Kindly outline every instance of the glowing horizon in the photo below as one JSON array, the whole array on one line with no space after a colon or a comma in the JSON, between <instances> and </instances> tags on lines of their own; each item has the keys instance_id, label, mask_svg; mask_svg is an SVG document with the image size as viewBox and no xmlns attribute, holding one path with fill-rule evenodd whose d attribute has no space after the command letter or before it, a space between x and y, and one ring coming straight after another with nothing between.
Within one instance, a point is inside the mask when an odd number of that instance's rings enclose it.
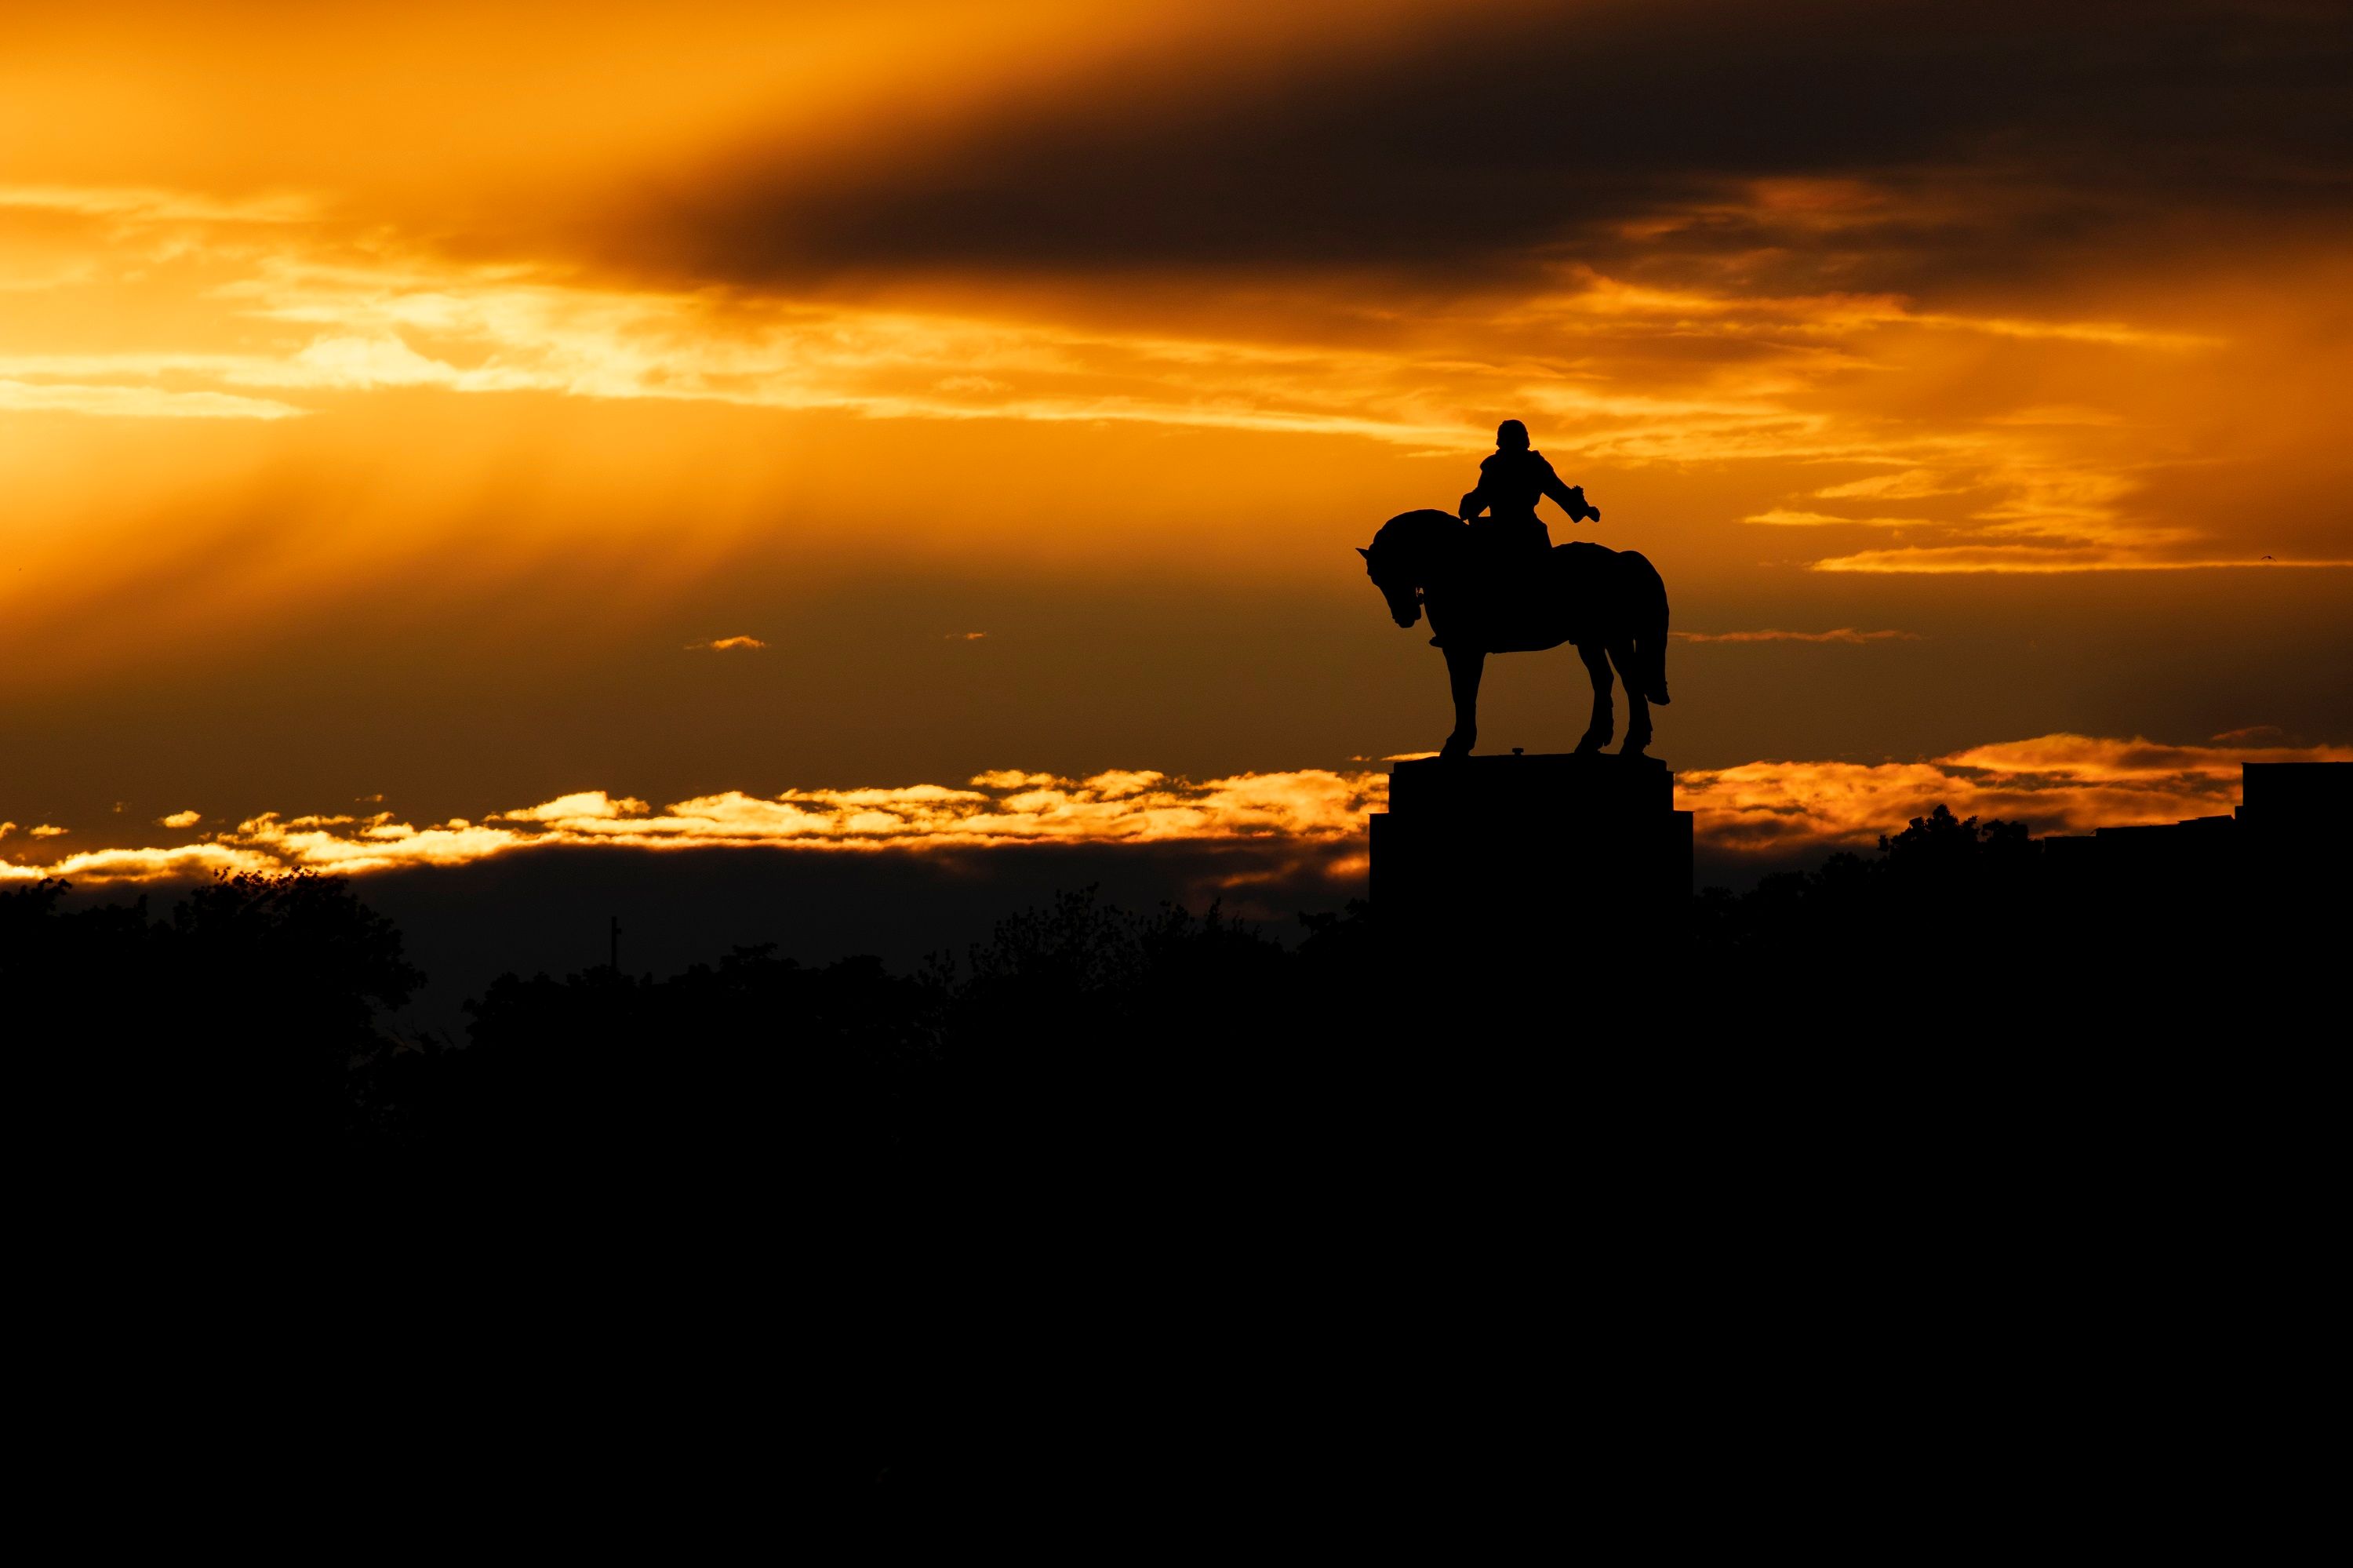
<instances>
[{"instance_id":1,"label":"glowing horizon","mask_svg":"<svg viewBox=\"0 0 2353 1568\"><path fill-rule=\"evenodd\" d=\"M670 803L658 811L645 800L584 789L532 806L417 826L389 810L290 817L265 811L176 845L77 849L50 860L16 860L0 849L0 885L58 878L96 887L170 884L221 874L307 873L363 876L419 866L454 866L554 846L661 852L759 847L875 853L1020 846L1261 840L1322 852L1328 875L1360 876L1366 814L1387 805L1387 773L1314 768L1195 781L1151 770L1110 770L1083 779L999 768L955 785L787 790L767 797L735 790ZM2020 821L2040 835L2226 814L2236 803L2240 768L2250 762L2353 761L2353 746L2284 746L2270 736L2217 736L2211 745L2179 746L2062 734L1981 746L1919 763L1760 762L1680 776L1676 807L1694 811L1699 847L1734 855L1862 849L1942 803L1959 816ZM157 819L154 824L185 831L206 820L193 808ZM29 842L53 845L72 830L41 823L26 830Z\"/></svg>"}]
</instances>

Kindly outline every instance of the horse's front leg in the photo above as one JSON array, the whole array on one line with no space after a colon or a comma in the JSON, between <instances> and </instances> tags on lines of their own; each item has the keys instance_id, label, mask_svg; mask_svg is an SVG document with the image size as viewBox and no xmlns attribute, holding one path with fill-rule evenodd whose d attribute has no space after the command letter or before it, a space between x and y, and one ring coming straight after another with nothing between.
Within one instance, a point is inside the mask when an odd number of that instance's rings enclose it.
<instances>
[{"instance_id":1,"label":"horse's front leg","mask_svg":"<svg viewBox=\"0 0 2353 1568\"><path fill-rule=\"evenodd\" d=\"M1634 651L1630 643L1619 643L1609 650L1629 698L1630 722L1621 754L1632 756L1643 755L1652 736L1652 726L1649 705L1642 691L1644 676L1635 661Z\"/></svg>"},{"instance_id":2,"label":"horse's front leg","mask_svg":"<svg viewBox=\"0 0 2353 1568\"><path fill-rule=\"evenodd\" d=\"M1486 653L1482 651L1463 650L1449 647L1445 651L1455 712L1455 727L1444 744L1440 755L1449 758L1469 756L1475 745L1477 737L1477 703Z\"/></svg>"},{"instance_id":3,"label":"horse's front leg","mask_svg":"<svg viewBox=\"0 0 2353 1568\"><path fill-rule=\"evenodd\" d=\"M1588 728L1575 749L1579 753L1598 752L1607 746L1614 732L1614 717L1611 694L1611 671L1607 652L1599 643L1578 645L1577 652L1591 677L1594 692L1594 703Z\"/></svg>"}]
</instances>

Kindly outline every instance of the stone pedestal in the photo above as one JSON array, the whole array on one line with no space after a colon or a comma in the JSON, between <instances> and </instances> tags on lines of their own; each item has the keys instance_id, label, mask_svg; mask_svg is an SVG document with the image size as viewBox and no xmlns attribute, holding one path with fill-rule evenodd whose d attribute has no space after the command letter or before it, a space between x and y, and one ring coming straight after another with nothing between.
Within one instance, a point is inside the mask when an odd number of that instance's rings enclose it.
<instances>
[{"instance_id":1,"label":"stone pedestal","mask_svg":"<svg viewBox=\"0 0 2353 1568\"><path fill-rule=\"evenodd\" d=\"M1392 768L1388 812L1371 817L1371 898L1385 929L1478 941L1492 938L1620 944L1675 917L1691 895L1693 814L1673 808L1673 775L1659 759L1604 753L1418 759Z\"/></svg>"}]
</instances>

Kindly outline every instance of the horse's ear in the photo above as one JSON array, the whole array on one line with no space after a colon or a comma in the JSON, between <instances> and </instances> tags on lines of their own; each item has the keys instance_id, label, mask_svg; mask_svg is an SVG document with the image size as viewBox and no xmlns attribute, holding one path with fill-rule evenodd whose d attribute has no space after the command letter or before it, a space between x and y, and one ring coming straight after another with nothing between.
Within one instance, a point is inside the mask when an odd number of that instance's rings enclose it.
<instances>
[{"instance_id":1,"label":"horse's ear","mask_svg":"<svg viewBox=\"0 0 2353 1568\"><path fill-rule=\"evenodd\" d=\"M1357 547L1357 553L1369 561L1369 549L1365 547Z\"/></svg>"}]
</instances>

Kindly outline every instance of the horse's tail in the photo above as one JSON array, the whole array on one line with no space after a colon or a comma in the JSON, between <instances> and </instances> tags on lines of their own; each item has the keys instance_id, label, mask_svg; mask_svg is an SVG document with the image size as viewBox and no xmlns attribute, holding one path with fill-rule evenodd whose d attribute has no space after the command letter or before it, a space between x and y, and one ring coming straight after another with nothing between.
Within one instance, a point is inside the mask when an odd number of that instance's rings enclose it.
<instances>
[{"instance_id":1,"label":"horse's tail","mask_svg":"<svg viewBox=\"0 0 2353 1568\"><path fill-rule=\"evenodd\" d=\"M1670 701L1664 667L1669 629L1669 604L1662 578L1648 558L1636 550L1619 552L1624 577L1622 587L1629 599L1628 623L1633 637L1635 662L1645 699L1655 705L1667 705Z\"/></svg>"}]
</instances>

